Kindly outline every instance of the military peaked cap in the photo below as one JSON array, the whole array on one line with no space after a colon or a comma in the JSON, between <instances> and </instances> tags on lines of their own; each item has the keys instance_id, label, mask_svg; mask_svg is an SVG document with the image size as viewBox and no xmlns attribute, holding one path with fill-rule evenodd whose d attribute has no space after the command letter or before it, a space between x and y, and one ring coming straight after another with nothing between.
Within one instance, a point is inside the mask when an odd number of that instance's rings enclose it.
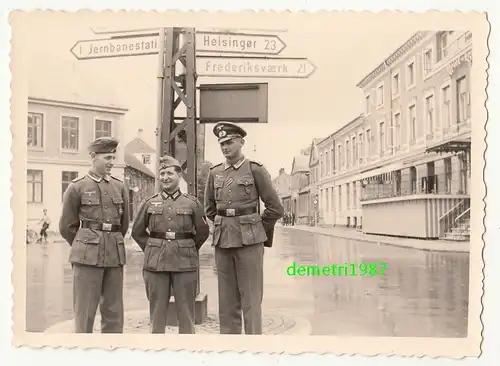
<instances>
[{"instance_id":1,"label":"military peaked cap","mask_svg":"<svg viewBox=\"0 0 500 366\"><path fill-rule=\"evenodd\" d=\"M88 147L89 153L93 152L98 154L115 153L118 145L119 144L118 140L115 139L110 137L100 137L90 143Z\"/></svg>"},{"instance_id":2,"label":"military peaked cap","mask_svg":"<svg viewBox=\"0 0 500 366\"><path fill-rule=\"evenodd\" d=\"M218 122L214 127L213 132L218 138L219 144L237 137L244 138L247 134L245 130L237 125L231 122Z\"/></svg>"},{"instance_id":3,"label":"military peaked cap","mask_svg":"<svg viewBox=\"0 0 500 366\"><path fill-rule=\"evenodd\" d=\"M170 156L166 155L162 157L161 156L159 163L159 170L165 169L169 167L176 167L181 168L181 166L179 162L174 158Z\"/></svg>"}]
</instances>

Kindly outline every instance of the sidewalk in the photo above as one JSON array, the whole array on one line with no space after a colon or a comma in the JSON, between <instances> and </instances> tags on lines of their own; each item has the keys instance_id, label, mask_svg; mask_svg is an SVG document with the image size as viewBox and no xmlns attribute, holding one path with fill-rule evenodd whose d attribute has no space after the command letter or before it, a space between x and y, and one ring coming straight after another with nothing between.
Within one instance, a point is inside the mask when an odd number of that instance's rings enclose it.
<instances>
[{"instance_id":1,"label":"sidewalk","mask_svg":"<svg viewBox=\"0 0 500 366\"><path fill-rule=\"evenodd\" d=\"M281 224L275 225L283 230L297 230L314 233L322 235L375 243L402 247L416 249L433 251L456 252L461 252L470 253L470 241L463 242L442 240L424 240L405 238L389 237L380 235L373 235L365 234L355 229L339 227L330 228L314 227L305 225L285 226Z\"/></svg>"}]
</instances>

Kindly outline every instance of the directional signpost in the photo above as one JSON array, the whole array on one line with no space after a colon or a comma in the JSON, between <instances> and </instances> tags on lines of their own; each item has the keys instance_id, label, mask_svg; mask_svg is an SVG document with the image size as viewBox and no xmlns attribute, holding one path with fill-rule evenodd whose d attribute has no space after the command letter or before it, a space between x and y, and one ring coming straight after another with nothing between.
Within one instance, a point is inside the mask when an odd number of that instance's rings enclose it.
<instances>
[{"instance_id":1,"label":"directional signpost","mask_svg":"<svg viewBox=\"0 0 500 366\"><path fill-rule=\"evenodd\" d=\"M189 192L197 196L197 120L201 123L212 123L221 120L226 120L267 123L268 102L267 93L267 83L253 84L220 84L200 86L201 103L203 107L201 117L197 112L197 76L210 77L291 78L304 79L311 76L317 68L306 58L276 58L287 46L277 35L222 32L198 32L193 28L162 28L146 34L124 35L103 39L78 41L69 51L79 60L85 60L146 55L158 55L158 99L157 157L168 154L180 160ZM199 271L196 304L196 324L203 323L207 316L207 296L199 291ZM187 152L184 160L177 156L176 144L180 139L185 143ZM183 118L176 117L174 113L178 106L183 106L186 112ZM175 319L175 305L169 307L169 320ZM185 68L179 76L176 72L176 65L180 61ZM157 189L159 189L159 180L157 175Z\"/></svg>"},{"instance_id":2,"label":"directional signpost","mask_svg":"<svg viewBox=\"0 0 500 366\"><path fill-rule=\"evenodd\" d=\"M264 78L307 78L314 72L316 68L308 59L302 58L282 58L236 57L196 56L196 71L198 76L223 77L241 77Z\"/></svg>"}]
</instances>

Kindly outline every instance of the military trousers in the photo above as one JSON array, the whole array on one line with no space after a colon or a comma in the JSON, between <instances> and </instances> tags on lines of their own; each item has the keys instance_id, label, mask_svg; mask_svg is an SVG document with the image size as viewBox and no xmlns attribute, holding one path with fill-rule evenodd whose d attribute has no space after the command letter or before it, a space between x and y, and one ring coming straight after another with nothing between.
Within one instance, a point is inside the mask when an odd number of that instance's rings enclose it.
<instances>
[{"instance_id":1,"label":"military trousers","mask_svg":"<svg viewBox=\"0 0 500 366\"><path fill-rule=\"evenodd\" d=\"M150 333L164 334L167 322L167 315L171 293L172 287L175 300L179 329L179 334L195 334L195 306L197 286L197 271L173 272L156 272L143 270L143 275L145 283L146 293L149 302L150 320Z\"/></svg>"},{"instance_id":2,"label":"military trousers","mask_svg":"<svg viewBox=\"0 0 500 366\"><path fill-rule=\"evenodd\" d=\"M99 306L101 317L101 333L123 333L124 321L123 288L123 267L95 267L73 263L73 302L75 317L75 333L93 333L94 321L98 305Z\"/></svg>"},{"instance_id":3,"label":"military trousers","mask_svg":"<svg viewBox=\"0 0 500 366\"><path fill-rule=\"evenodd\" d=\"M245 334L253 334L258 335L262 334L262 310L263 288L263 265L264 247L262 243L235 248L225 248L215 247L215 259L217 270L220 330L220 334L242 334L242 314L243 316Z\"/></svg>"}]
</instances>

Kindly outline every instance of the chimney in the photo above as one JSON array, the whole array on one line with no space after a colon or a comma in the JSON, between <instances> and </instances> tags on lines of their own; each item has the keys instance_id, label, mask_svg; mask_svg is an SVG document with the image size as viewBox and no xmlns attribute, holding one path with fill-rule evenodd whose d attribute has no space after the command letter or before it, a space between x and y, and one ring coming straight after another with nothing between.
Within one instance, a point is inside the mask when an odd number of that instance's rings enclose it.
<instances>
[{"instance_id":1,"label":"chimney","mask_svg":"<svg viewBox=\"0 0 500 366\"><path fill-rule=\"evenodd\" d=\"M140 138L143 132L143 129L141 128L139 129L138 130L137 137Z\"/></svg>"},{"instance_id":2,"label":"chimney","mask_svg":"<svg viewBox=\"0 0 500 366\"><path fill-rule=\"evenodd\" d=\"M280 168L279 171L279 175L284 174L285 170L284 168Z\"/></svg>"}]
</instances>

